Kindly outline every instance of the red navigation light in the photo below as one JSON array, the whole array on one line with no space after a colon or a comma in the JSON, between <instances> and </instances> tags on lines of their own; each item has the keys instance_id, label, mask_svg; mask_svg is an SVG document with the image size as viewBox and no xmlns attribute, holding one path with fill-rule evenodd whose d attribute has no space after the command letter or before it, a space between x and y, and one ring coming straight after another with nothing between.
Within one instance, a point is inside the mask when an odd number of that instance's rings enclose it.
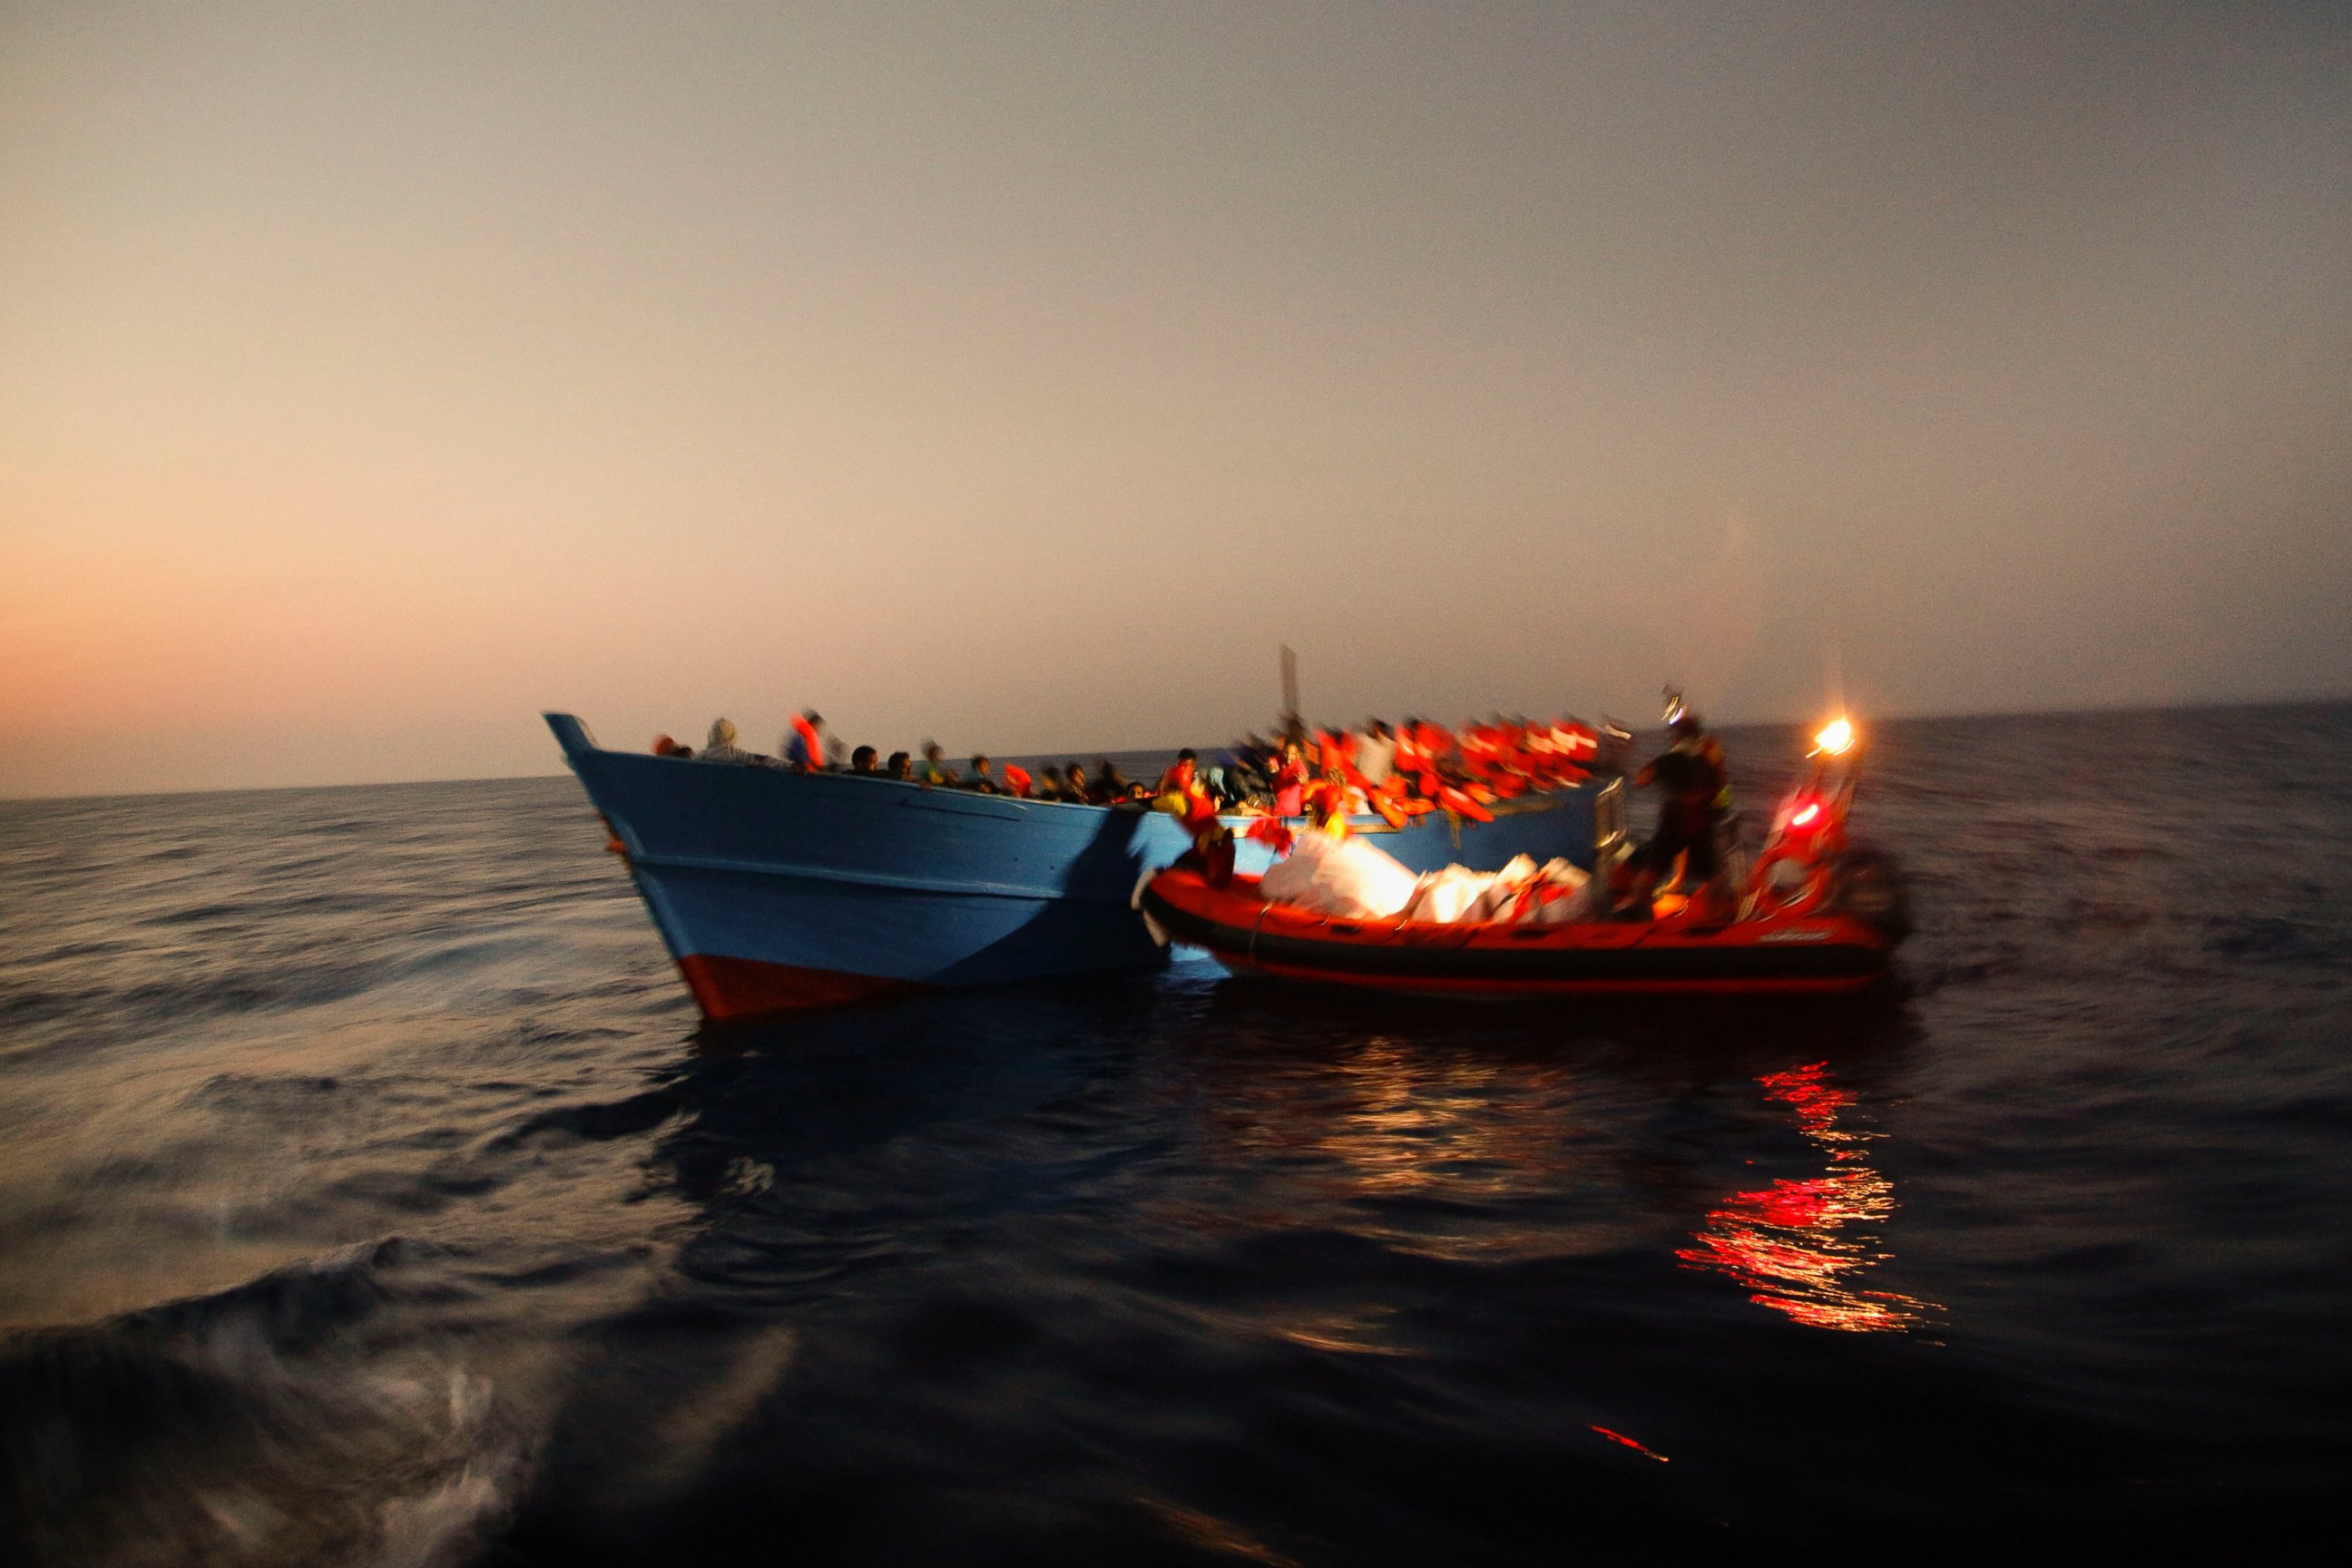
<instances>
[{"instance_id":1,"label":"red navigation light","mask_svg":"<svg viewBox=\"0 0 2352 1568\"><path fill-rule=\"evenodd\" d=\"M1804 828L1814 823L1821 816L1822 807L1818 801L1807 801L1793 813L1790 819L1790 826L1793 828Z\"/></svg>"}]
</instances>

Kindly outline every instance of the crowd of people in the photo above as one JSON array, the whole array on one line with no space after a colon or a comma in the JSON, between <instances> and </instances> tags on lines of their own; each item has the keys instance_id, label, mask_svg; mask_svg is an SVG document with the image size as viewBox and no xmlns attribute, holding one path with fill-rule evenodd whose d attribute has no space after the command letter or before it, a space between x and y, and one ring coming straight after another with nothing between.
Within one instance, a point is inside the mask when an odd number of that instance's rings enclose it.
<instances>
[{"instance_id":1,"label":"crowd of people","mask_svg":"<svg viewBox=\"0 0 2352 1568\"><path fill-rule=\"evenodd\" d=\"M1548 721L1496 718L1451 728L1411 717L1393 727L1376 718L1360 731L1308 731L1295 725L1276 739L1248 735L1202 773L1209 794L1230 808L1262 807L1276 816L1326 816L1377 813L1397 825L1414 816L1443 809L1478 818L1491 817L1494 804L1530 793L1573 784L1584 778L1599 747L1597 731L1572 718Z\"/></svg>"},{"instance_id":2,"label":"crowd of people","mask_svg":"<svg viewBox=\"0 0 2352 1568\"><path fill-rule=\"evenodd\" d=\"M1395 824L1436 809L1485 819L1496 802L1580 781L1598 749L1596 731L1574 719L1544 721L1497 718L1451 728L1413 718L1394 726L1376 718L1359 730L1313 730L1294 721L1274 739L1252 733L1204 763L1190 750L1155 784L1127 778L1109 759L1043 764L1035 771L976 753L959 770L935 742L884 756L872 745L848 748L826 731L822 715L810 709L794 719L772 756L743 749L732 721L716 719L699 752L663 734L653 742L656 755L892 779L928 786L1057 803L1147 807L1175 795L1194 795L1219 812L1328 818L1376 812Z\"/></svg>"},{"instance_id":3,"label":"crowd of people","mask_svg":"<svg viewBox=\"0 0 2352 1568\"><path fill-rule=\"evenodd\" d=\"M713 721L699 752L666 734L656 737L651 749L658 756L887 779L940 788L1067 804L1149 806L1154 796L1152 786L1129 778L1108 758L1098 759L1090 771L1081 761L1045 764L1034 773L1017 763L998 764L986 753L975 753L960 771L935 741L925 742L919 754L898 750L884 757L874 745L847 746L826 730L822 715L809 709L793 720L774 754L754 752L740 746L736 724L723 717Z\"/></svg>"},{"instance_id":4,"label":"crowd of people","mask_svg":"<svg viewBox=\"0 0 2352 1568\"><path fill-rule=\"evenodd\" d=\"M1294 837L1282 819L1298 819L1343 836L1348 817L1378 815L1394 827L1432 811L1491 821L1496 805L1535 792L1575 784L1601 762L1601 733L1580 721L1494 718L1451 728L1411 717L1393 727L1375 718L1360 730L1311 730L1293 719L1275 739L1252 733L1205 763L1189 748L1151 785L1127 778L1109 759L1043 764L1036 771L977 753L959 771L935 741L884 757L871 744L848 748L826 731L822 715L810 709L793 719L773 756L747 751L730 719L714 720L699 753L662 734L651 748L656 755L867 777L1035 801L1169 812L1185 823L1202 863L1230 875L1234 843L1219 817L1255 816L1246 835L1286 851ZM1714 839L1731 796L1721 747L1670 690L1670 747L1636 776L1664 795L1659 830L1622 869L1633 901L1646 908L1649 891L1678 868L1704 889L1720 880Z\"/></svg>"}]
</instances>

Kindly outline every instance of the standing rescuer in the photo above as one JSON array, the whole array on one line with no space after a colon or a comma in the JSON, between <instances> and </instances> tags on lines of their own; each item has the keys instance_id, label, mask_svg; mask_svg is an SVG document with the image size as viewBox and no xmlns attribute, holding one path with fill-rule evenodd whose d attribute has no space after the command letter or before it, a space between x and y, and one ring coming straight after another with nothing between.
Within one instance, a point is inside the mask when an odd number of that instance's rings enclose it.
<instances>
[{"instance_id":1,"label":"standing rescuer","mask_svg":"<svg viewBox=\"0 0 2352 1568\"><path fill-rule=\"evenodd\" d=\"M1682 858L1695 905L1710 906L1694 913L1716 914L1713 905L1724 901L1716 830L1731 805L1730 784L1722 747L1676 694L1670 694L1668 708L1671 745L1639 771L1636 785L1656 785L1663 795L1656 830L1628 864L1633 877L1629 914L1647 919L1656 887L1670 874L1677 858Z\"/></svg>"}]
</instances>

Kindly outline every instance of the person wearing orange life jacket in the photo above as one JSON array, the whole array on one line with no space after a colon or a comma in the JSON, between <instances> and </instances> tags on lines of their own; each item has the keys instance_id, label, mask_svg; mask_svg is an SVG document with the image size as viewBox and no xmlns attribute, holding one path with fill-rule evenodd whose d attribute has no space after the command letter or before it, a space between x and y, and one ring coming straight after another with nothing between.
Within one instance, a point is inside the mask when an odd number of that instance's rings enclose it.
<instances>
[{"instance_id":1,"label":"person wearing orange life jacket","mask_svg":"<svg viewBox=\"0 0 2352 1568\"><path fill-rule=\"evenodd\" d=\"M1427 732L1429 727L1409 720L1406 726L1400 730L1395 765L1412 795L1422 800L1434 804L1440 784L1436 755L1430 748Z\"/></svg>"},{"instance_id":2,"label":"person wearing orange life jacket","mask_svg":"<svg viewBox=\"0 0 2352 1568\"><path fill-rule=\"evenodd\" d=\"M1429 800L1430 760L1422 744L1420 721L1408 716L1394 729L1391 758L1391 777L1400 781L1410 798Z\"/></svg>"},{"instance_id":3,"label":"person wearing orange life jacket","mask_svg":"<svg viewBox=\"0 0 2352 1568\"><path fill-rule=\"evenodd\" d=\"M1155 808L1175 816L1196 838L1215 826L1218 811L1198 773L1196 753L1187 747L1160 777L1153 801Z\"/></svg>"},{"instance_id":4,"label":"person wearing orange life jacket","mask_svg":"<svg viewBox=\"0 0 2352 1568\"><path fill-rule=\"evenodd\" d=\"M1199 788L1197 754L1192 749L1187 748L1180 751L1174 762L1161 773L1155 791L1155 797L1170 795L1191 795Z\"/></svg>"},{"instance_id":5,"label":"person wearing orange life jacket","mask_svg":"<svg viewBox=\"0 0 2352 1568\"><path fill-rule=\"evenodd\" d=\"M1494 727L1473 721L1465 723L1457 734L1457 745L1465 768L1475 776L1485 777L1498 763L1497 735Z\"/></svg>"},{"instance_id":6,"label":"person wearing orange life jacket","mask_svg":"<svg viewBox=\"0 0 2352 1568\"><path fill-rule=\"evenodd\" d=\"M1409 818L1404 805L1405 795L1402 778L1392 772L1386 773L1379 783L1373 784L1361 770L1352 770L1348 780L1355 789L1353 810L1370 810L1381 816L1391 828L1402 828Z\"/></svg>"},{"instance_id":7,"label":"person wearing orange life jacket","mask_svg":"<svg viewBox=\"0 0 2352 1568\"><path fill-rule=\"evenodd\" d=\"M1218 819L1216 806L1198 774L1196 752L1187 747L1163 773L1152 802L1154 808L1176 816L1192 838L1192 849L1177 863L1195 865L1212 887L1223 887L1229 883L1234 870L1235 848L1232 834Z\"/></svg>"},{"instance_id":8,"label":"person wearing orange life jacket","mask_svg":"<svg viewBox=\"0 0 2352 1568\"><path fill-rule=\"evenodd\" d=\"M1353 791L1341 766L1333 763L1302 789L1302 807L1313 828L1333 837L1345 837L1351 831L1348 821Z\"/></svg>"},{"instance_id":9,"label":"person wearing orange life jacket","mask_svg":"<svg viewBox=\"0 0 2352 1568\"><path fill-rule=\"evenodd\" d=\"M1304 815L1335 837L1349 832L1346 816L1370 809L1377 811L1393 827L1402 827L1406 818L1396 794L1387 793L1385 786L1398 783L1389 765L1392 753L1385 743L1374 749L1383 771L1381 784L1373 783L1357 763L1375 738L1352 732L1339 734L1325 733L1319 766L1309 765L1301 783L1297 810L1284 815Z\"/></svg>"},{"instance_id":10,"label":"person wearing orange life jacket","mask_svg":"<svg viewBox=\"0 0 2352 1568\"><path fill-rule=\"evenodd\" d=\"M822 729L823 720L814 709L807 709L793 719L783 750L785 764L799 772L805 773L824 770L825 766L825 751Z\"/></svg>"},{"instance_id":11,"label":"person wearing orange life jacket","mask_svg":"<svg viewBox=\"0 0 2352 1568\"><path fill-rule=\"evenodd\" d=\"M1402 827L1411 816L1425 814L1435 808L1433 803L1412 793L1406 773L1392 772L1371 798L1374 807L1393 826Z\"/></svg>"},{"instance_id":12,"label":"person wearing orange life jacket","mask_svg":"<svg viewBox=\"0 0 2352 1568\"><path fill-rule=\"evenodd\" d=\"M1431 721L1423 721L1417 738L1422 768L1418 782L1424 795L1433 801L1440 799L1442 790L1450 783L1448 770L1459 764L1453 732Z\"/></svg>"}]
</instances>

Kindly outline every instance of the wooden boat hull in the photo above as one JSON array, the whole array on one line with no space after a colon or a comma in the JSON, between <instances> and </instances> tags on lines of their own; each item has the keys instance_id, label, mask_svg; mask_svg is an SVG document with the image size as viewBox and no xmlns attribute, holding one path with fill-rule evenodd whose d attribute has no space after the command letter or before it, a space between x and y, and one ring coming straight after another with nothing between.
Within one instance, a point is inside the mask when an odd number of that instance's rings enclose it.
<instances>
[{"instance_id":1,"label":"wooden boat hull","mask_svg":"<svg viewBox=\"0 0 2352 1568\"><path fill-rule=\"evenodd\" d=\"M572 714L545 718L628 867L653 921L705 1016L728 1020L939 988L1160 965L1166 959L1132 905L1139 880L1190 847L1182 826L1164 814L987 796L867 777L702 763L600 749ZM1592 809L1589 793L1572 788L1508 804L1489 824L1428 816L1396 832L1372 818L1357 825L1409 868L1431 870L1454 861L1496 869L1518 854L1591 862ZM1244 870L1261 870L1271 859L1264 846L1244 839L1236 846Z\"/></svg>"}]
</instances>

